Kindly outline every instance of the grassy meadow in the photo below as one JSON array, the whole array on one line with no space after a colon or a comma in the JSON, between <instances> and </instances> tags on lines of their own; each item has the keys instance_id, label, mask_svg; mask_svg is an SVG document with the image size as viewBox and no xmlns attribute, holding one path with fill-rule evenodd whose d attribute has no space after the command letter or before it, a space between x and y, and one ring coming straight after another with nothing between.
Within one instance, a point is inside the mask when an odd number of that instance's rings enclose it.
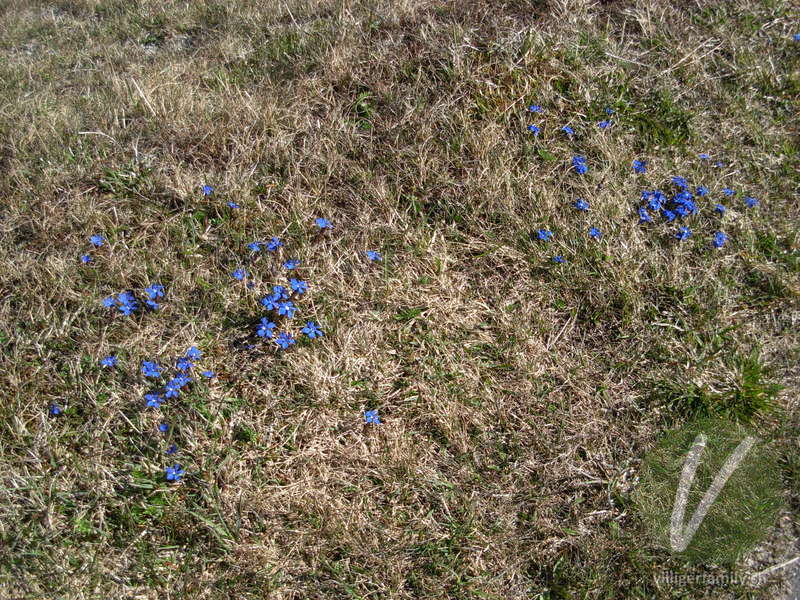
<instances>
[{"instance_id":1,"label":"grassy meadow","mask_svg":"<svg viewBox=\"0 0 800 600\"><path fill-rule=\"evenodd\" d=\"M663 435L698 416L748 423L778 452L786 505L765 546L734 568L754 573L799 555L800 226L800 8L788 0L679 1L637 0L306 0L203 2L136 0L4 0L0 10L0 599L352 599L781 598L786 569L761 586L662 586L658 574L685 568L679 559L652 543L634 498L643 459ZM295 317L269 313L261 300L292 278L308 283L305 293L289 290ZM683 216L647 209L647 189L671 198L684 187L695 205ZM177 390L176 363L193 346L203 354ZM143 360L163 366L163 379L145 377ZM313 339L300 331L311 320L323 333ZM283 350L275 341L284 330L296 341ZM166 469L177 463L184 473L168 481Z\"/></svg>"}]
</instances>

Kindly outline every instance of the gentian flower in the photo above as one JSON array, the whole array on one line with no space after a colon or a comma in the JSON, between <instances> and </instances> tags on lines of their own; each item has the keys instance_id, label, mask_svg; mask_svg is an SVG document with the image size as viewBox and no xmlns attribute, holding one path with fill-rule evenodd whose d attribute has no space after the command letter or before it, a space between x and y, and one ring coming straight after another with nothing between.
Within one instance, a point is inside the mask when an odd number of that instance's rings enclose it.
<instances>
[{"instance_id":1,"label":"gentian flower","mask_svg":"<svg viewBox=\"0 0 800 600\"><path fill-rule=\"evenodd\" d=\"M290 259L284 263L283 267L287 269L288 270L294 270L300 263L300 261L295 259Z\"/></svg>"},{"instance_id":2,"label":"gentian flower","mask_svg":"<svg viewBox=\"0 0 800 600\"><path fill-rule=\"evenodd\" d=\"M320 228L320 230L328 229L332 229L333 227L331 223L326 219L320 217L315 220L315 224Z\"/></svg>"},{"instance_id":3,"label":"gentian flower","mask_svg":"<svg viewBox=\"0 0 800 600\"><path fill-rule=\"evenodd\" d=\"M710 155L706 153L700 153L699 156L700 159L704 160L708 160L710 159Z\"/></svg>"},{"instance_id":4,"label":"gentian flower","mask_svg":"<svg viewBox=\"0 0 800 600\"><path fill-rule=\"evenodd\" d=\"M168 431L169 429L169 424L167 423L160 423L158 427L159 431L163 433Z\"/></svg>"},{"instance_id":5,"label":"gentian flower","mask_svg":"<svg viewBox=\"0 0 800 600\"><path fill-rule=\"evenodd\" d=\"M261 299L261 303L265 308L267 310L278 310L278 305L279 299L273 294Z\"/></svg>"},{"instance_id":6,"label":"gentian flower","mask_svg":"<svg viewBox=\"0 0 800 600\"><path fill-rule=\"evenodd\" d=\"M557 255L552 258L552 261L555 263L562 264L560 263L564 263L567 261L561 255Z\"/></svg>"},{"instance_id":7,"label":"gentian flower","mask_svg":"<svg viewBox=\"0 0 800 600\"><path fill-rule=\"evenodd\" d=\"M273 237L267 245L267 250L273 252L284 245L277 237Z\"/></svg>"},{"instance_id":8,"label":"gentian flower","mask_svg":"<svg viewBox=\"0 0 800 600\"><path fill-rule=\"evenodd\" d=\"M706 187L701 185L696 188L696 195L701 197L705 197L709 192L709 189Z\"/></svg>"},{"instance_id":9,"label":"gentian flower","mask_svg":"<svg viewBox=\"0 0 800 600\"><path fill-rule=\"evenodd\" d=\"M676 231L675 237L679 240L684 240L691 236L691 232L689 228L684 226L681 226L678 231L677 233Z\"/></svg>"},{"instance_id":10,"label":"gentian flower","mask_svg":"<svg viewBox=\"0 0 800 600\"><path fill-rule=\"evenodd\" d=\"M609 120L603 120L598 123L598 125L601 129L605 129L611 126L612 124L613 123Z\"/></svg>"},{"instance_id":11,"label":"gentian flower","mask_svg":"<svg viewBox=\"0 0 800 600\"><path fill-rule=\"evenodd\" d=\"M528 110L531 112L538 113L544 113L544 109L540 106L534 104L529 106Z\"/></svg>"},{"instance_id":12,"label":"gentian flower","mask_svg":"<svg viewBox=\"0 0 800 600\"><path fill-rule=\"evenodd\" d=\"M232 272L231 276L236 279L240 281L241 281L247 277L249 277L249 273L242 269L236 269L236 270Z\"/></svg>"},{"instance_id":13,"label":"gentian flower","mask_svg":"<svg viewBox=\"0 0 800 600\"><path fill-rule=\"evenodd\" d=\"M202 372L201 371L201 375L206 378L211 379L215 377L215 373L211 370L207 370Z\"/></svg>"},{"instance_id":14,"label":"gentian flower","mask_svg":"<svg viewBox=\"0 0 800 600\"><path fill-rule=\"evenodd\" d=\"M275 285L277 286L273 286L273 297L277 300L289 300L289 294L286 288L280 285Z\"/></svg>"},{"instance_id":15,"label":"gentian flower","mask_svg":"<svg viewBox=\"0 0 800 600\"><path fill-rule=\"evenodd\" d=\"M296 341L290 333L286 332L282 332L277 336L276 340L275 340L278 346L285 350L291 345L296 343Z\"/></svg>"},{"instance_id":16,"label":"gentian flower","mask_svg":"<svg viewBox=\"0 0 800 600\"><path fill-rule=\"evenodd\" d=\"M209 185L203 185L202 187L202 191L205 197L206 196L210 196L213 192L213 187Z\"/></svg>"},{"instance_id":17,"label":"gentian flower","mask_svg":"<svg viewBox=\"0 0 800 600\"><path fill-rule=\"evenodd\" d=\"M551 231L544 229L540 229L536 232L538 240L547 242L553 237L553 233Z\"/></svg>"},{"instance_id":18,"label":"gentian flower","mask_svg":"<svg viewBox=\"0 0 800 600\"><path fill-rule=\"evenodd\" d=\"M688 184L687 180L683 177L679 176L676 176L672 178L672 182L676 185L684 190L688 189Z\"/></svg>"},{"instance_id":19,"label":"gentian flower","mask_svg":"<svg viewBox=\"0 0 800 600\"><path fill-rule=\"evenodd\" d=\"M727 196L732 196L736 193L735 192L733 189L727 188L725 188L721 191Z\"/></svg>"},{"instance_id":20,"label":"gentian flower","mask_svg":"<svg viewBox=\"0 0 800 600\"><path fill-rule=\"evenodd\" d=\"M57 416L61 414L62 410L56 403L50 405L49 409L49 413L53 416Z\"/></svg>"},{"instance_id":21,"label":"gentian flower","mask_svg":"<svg viewBox=\"0 0 800 600\"><path fill-rule=\"evenodd\" d=\"M365 412L364 416L366 424L381 424L381 422L377 410L370 410Z\"/></svg>"},{"instance_id":22,"label":"gentian flower","mask_svg":"<svg viewBox=\"0 0 800 600\"><path fill-rule=\"evenodd\" d=\"M99 235L92 235L90 238L90 242L96 247L102 247L106 241L104 237Z\"/></svg>"},{"instance_id":23,"label":"gentian flower","mask_svg":"<svg viewBox=\"0 0 800 600\"><path fill-rule=\"evenodd\" d=\"M306 325L301 331L305 334L311 339L323 336L323 332L319 328L317 324L312 321L310 321L306 323Z\"/></svg>"},{"instance_id":24,"label":"gentian flower","mask_svg":"<svg viewBox=\"0 0 800 600\"><path fill-rule=\"evenodd\" d=\"M164 288L162 285L155 283L157 284L152 284L148 287L144 289L149 298L153 300L164 296Z\"/></svg>"},{"instance_id":25,"label":"gentian flower","mask_svg":"<svg viewBox=\"0 0 800 600\"><path fill-rule=\"evenodd\" d=\"M128 316L134 312L138 308L138 304L133 293L126 291L119 294L117 298L118 309L126 316Z\"/></svg>"},{"instance_id":26,"label":"gentian flower","mask_svg":"<svg viewBox=\"0 0 800 600\"><path fill-rule=\"evenodd\" d=\"M797 33L793 35L794 42L795 41L800 41L800 33Z\"/></svg>"},{"instance_id":27,"label":"gentian flower","mask_svg":"<svg viewBox=\"0 0 800 600\"><path fill-rule=\"evenodd\" d=\"M746 196L744 199L745 204L750 208L754 207L758 204L758 200L752 197Z\"/></svg>"},{"instance_id":28,"label":"gentian flower","mask_svg":"<svg viewBox=\"0 0 800 600\"><path fill-rule=\"evenodd\" d=\"M293 317L298 308L294 305L292 301L285 301L278 304L278 311L279 315L285 316L290 319Z\"/></svg>"},{"instance_id":29,"label":"gentian flower","mask_svg":"<svg viewBox=\"0 0 800 600\"><path fill-rule=\"evenodd\" d=\"M157 378L161 377L162 371L162 367L156 363L152 361L142 361L141 371L146 377L153 378Z\"/></svg>"},{"instance_id":30,"label":"gentian flower","mask_svg":"<svg viewBox=\"0 0 800 600\"><path fill-rule=\"evenodd\" d=\"M569 136L574 135L574 131L570 126L566 125L561 128L563 132Z\"/></svg>"},{"instance_id":31,"label":"gentian flower","mask_svg":"<svg viewBox=\"0 0 800 600\"><path fill-rule=\"evenodd\" d=\"M276 327L276 324L270 321L266 317L262 317L258 328L256 333L260 337L272 338L274 335L273 329Z\"/></svg>"},{"instance_id":32,"label":"gentian flower","mask_svg":"<svg viewBox=\"0 0 800 600\"><path fill-rule=\"evenodd\" d=\"M646 168L646 161L637 160L633 160L633 170L637 173L646 173L647 169Z\"/></svg>"},{"instance_id":33,"label":"gentian flower","mask_svg":"<svg viewBox=\"0 0 800 600\"><path fill-rule=\"evenodd\" d=\"M176 445L173 442L166 451L167 456L168 455L172 455L176 453L178 449Z\"/></svg>"},{"instance_id":34,"label":"gentian flower","mask_svg":"<svg viewBox=\"0 0 800 600\"><path fill-rule=\"evenodd\" d=\"M589 170L586 164L586 160L584 156L577 155L573 157L572 162L573 167L578 174L585 174Z\"/></svg>"},{"instance_id":35,"label":"gentian flower","mask_svg":"<svg viewBox=\"0 0 800 600\"><path fill-rule=\"evenodd\" d=\"M170 467L166 467L166 479L169 481L173 481L178 482L185 472L181 465L177 463Z\"/></svg>"},{"instance_id":36,"label":"gentian flower","mask_svg":"<svg viewBox=\"0 0 800 600\"><path fill-rule=\"evenodd\" d=\"M247 245L248 249L249 249L253 252L259 252L261 249L261 242L255 241L253 241Z\"/></svg>"},{"instance_id":37,"label":"gentian flower","mask_svg":"<svg viewBox=\"0 0 800 600\"><path fill-rule=\"evenodd\" d=\"M726 212L726 208L724 205L720 204L716 204L715 209L715 211L722 215Z\"/></svg>"},{"instance_id":38,"label":"gentian flower","mask_svg":"<svg viewBox=\"0 0 800 600\"><path fill-rule=\"evenodd\" d=\"M614 110L610 109L612 108L607 107L606 109L605 107L605 111L607 115L611 115L614 114Z\"/></svg>"},{"instance_id":39,"label":"gentian flower","mask_svg":"<svg viewBox=\"0 0 800 600\"><path fill-rule=\"evenodd\" d=\"M189 359L194 360L200 360L202 357L202 353L196 346L192 346L187 350L186 355Z\"/></svg>"},{"instance_id":40,"label":"gentian flower","mask_svg":"<svg viewBox=\"0 0 800 600\"><path fill-rule=\"evenodd\" d=\"M660 210L662 206L659 197L654 194L648 201L647 205L647 209L656 212Z\"/></svg>"},{"instance_id":41,"label":"gentian flower","mask_svg":"<svg viewBox=\"0 0 800 600\"><path fill-rule=\"evenodd\" d=\"M589 234L592 238L597 239L601 239L599 238L603 235L602 234L599 229L595 227L591 227L589 230Z\"/></svg>"},{"instance_id":42,"label":"gentian flower","mask_svg":"<svg viewBox=\"0 0 800 600\"><path fill-rule=\"evenodd\" d=\"M117 357L113 355L108 356L104 357L100 360L100 364L105 367L112 367L116 366L117 362Z\"/></svg>"},{"instance_id":43,"label":"gentian flower","mask_svg":"<svg viewBox=\"0 0 800 600\"><path fill-rule=\"evenodd\" d=\"M648 223L653 223L652 219L647 211L644 207L639 207L638 212L640 220L639 219L639 224Z\"/></svg>"},{"instance_id":44,"label":"gentian flower","mask_svg":"<svg viewBox=\"0 0 800 600\"><path fill-rule=\"evenodd\" d=\"M714 167L720 168L724 166L724 163L721 161L717 161L714 163Z\"/></svg>"},{"instance_id":45,"label":"gentian flower","mask_svg":"<svg viewBox=\"0 0 800 600\"><path fill-rule=\"evenodd\" d=\"M241 206L237 203L233 201L228 201L227 204L228 207L232 209L239 209L240 207Z\"/></svg>"},{"instance_id":46,"label":"gentian flower","mask_svg":"<svg viewBox=\"0 0 800 600\"><path fill-rule=\"evenodd\" d=\"M84 264L88 264L92 262L92 257L89 255L82 255L80 258L81 262Z\"/></svg>"},{"instance_id":47,"label":"gentian flower","mask_svg":"<svg viewBox=\"0 0 800 600\"><path fill-rule=\"evenodd\" d=\"M182 357L177 360L176 367L179 371L187 371L193 368L193 364L191 360L187 357Z\"/></svg>"},{"instance_id":48,"label":"gentian flower","mask_svg":"<svg viewBox=\"0 0 800 600\"><path fill-rule=\"evenodd\" d=\"M715 248L721 248L724 246L728 239L727 235L721 231L716 231L714 240L713 244Z\"/></svg>"},{"instance_id":49,"label":"gentian flower","mask_svg":"<svg viewBox=\"0 0 800 600\"><path fill-rule=\"evenodd\" d=\"M301 295L305 293L308 288L308 284L304 281L299 280L292 278L290 281L290 286L293 291Z\"/></svg>"},{"instance_id":50,"label":"gentian flower","mask_svg":"<svg viewBox=\"0 0 800 600\"><path fill-rule=\"evenodd\" d=\"M146 403L147 407L154 408L160 408L161 404L164 402L164 398L158 394L154 393L145 394Z\"/></svg>"},{"instance_id":51,"label":"gentian flower","mask_svg":"<svg viewBox=\"0 0 800 600\"><path fill-rule=\"evenodd\" d=\"M116 303L116 302L113 296L109 296L103 299L103 303L104 307L109 308L113 307Z\"/></svg>"},{"instance_id":52,"label":"gentian flower","mask_svg":"<svg viewBox=\"0 0 800 600\"><path fill-rule=\"evenodd\" d=\"M536 136L540 133L540 128L537 126L533 124L527 126L527 130L531 132Z\"/></svg>"},{"instance_id":53,"label":"gentian flower","mask_svg":"<svg viewBox=\"0 0 800 600\"><path fill-rule=\"evenodd\" d=\"M382 261L382 256L377 251L371 250L367 250L365 253L369 260L373 262L379 261L378 262Z\"/></svg>"},{"instance_id":54,"label":"gentian flower","mask_svg":"<svg viewBox=\"0 0 800 600\"><path fill-rule=\"evenodd\" d=\"M583 211L588 211L589 209L589 203L583 199L577 199L575 203L575 206L578 210Z\"/></svg>"},{"instance_id":55,"label":"gentian flower","mask_svg":"<svg viewBox=\"0 0 800 600\"><path fill-rule=\"evenodd\" d=\"M662 209L662 215L667 221L668 222L673 222L677 216L677 214L671 210L666 209Z\"/></svg>"}]
</instances>

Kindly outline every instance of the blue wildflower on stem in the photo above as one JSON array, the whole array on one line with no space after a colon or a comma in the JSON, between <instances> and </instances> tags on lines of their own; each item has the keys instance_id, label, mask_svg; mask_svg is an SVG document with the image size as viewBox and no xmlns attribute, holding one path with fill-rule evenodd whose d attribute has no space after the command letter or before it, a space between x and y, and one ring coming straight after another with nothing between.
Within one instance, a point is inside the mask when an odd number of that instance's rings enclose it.
<instances>
[{"instance_id":1,"label":"blue wildflower on stem","mask_svg":"<svg viewBox=\"0 0 800 600\"><path fill-rule=\"evenodd\" d=\"M290 333L286 332L281 332L275 340L277 345L282 349L285 350L291 345L296 343L296 341Z\"/></svg>"},{"instance_id":2,"label":"blue wildflower on stem","mask_svg":"<svg viewBox=\"0 0 800 600\"><path fill-rule=\"evenodd\" d=\"M277 237L273 237L267 244L267 251L273 252L277 250L284 245Z\"/></svg>"},{"instance_id":3,"label":"blue wildflower on stem","mask_svg":"<svg viewBox=\"0 0 800 600\"><path fill-rule=\"evenodd\" d=\"M155 362L151 361L143 361L141 367L141 371L145 377L153 378L157 378L161 377L163 368Z\"/></svg>"},{"instance_id":4,"label":"blue wildflower on stem","mask_svg":"<svg viewBox=\"0 0 800 600\"><path fill-rule=\"evenodd\" d=\"M240 207L241 206L237 203L233 201L228 201L227 204L228 207L232 209L239 209Z\"/></svg>"},{"instance_id":5,"label":"blue wildflower on stem","mask_svg":"<svg viewBox=\"0 0 800 600\"><path fill-rule=\"evenodd\" d=\"M290 259L283 264L283 267L288 270L293 270L297 268L300 264L300 261L295 259Z\"/></svg>"},{"instance_id":6,"label":"blue wildflower on stem","mask_svg":"<svg viewBox=\"0 0 800 600\"><path fill-rule=\"evenodd\" d=\"M259 337L272 338L274 335L274 329L276 328L276 324L265 317L261 317L260 324L256 332Z\"/></svg>"},{"instance_id":7,"label":"blue wildflower on stem","mask_svg":"<svg viewBox=\"0 0 800 600\"><path fill-rule=\"evenodd\" d=\"M212 186L208 185L203 185L202 188L202 192L205 197L210 196L213 192L214 190Z\"/></svg>"},{"instance_id":8,"label":"blue wildflower on stem","mask_svg":"<svg viewBox=\"0 0 800 600\"><path fill-rule=\"evenodd\" d=\"M377 410L369 410L364 413L365 424L381 424L380 418Z\"/></svg>"},{"instance_id":9,"label":"blue wildflower on stem","mask_svg":"<svg viewBox=\"0 0 800 600\"><path fill-rule=\"evenodd\" d=\"M331 223L326 219L321 217L315 219L315 223L320 230L332 229L333 227Z\"/></svg>"},{"instance_id":10,"label":"blue wildflower on stem","mask_svg":"<svg viewBox=\"0 0 800 600\"><path fill-rule=\"evenodd\" d=\"M752 208L758 205L758 200L752 197L747 196L743 199L747 207Z\"/></svg>"},{"instance_id":11,"label":"blue wildflower on stem","mask_svg":"<svg viewBox=\"0 0 800 600\"><path fill-rule=\"evenodd\" d=\"M100 363L103 367L108 367L110 368L116 366L117 362L117 357L113 355L111 355L101 358Z\"/></svg>"},{"instance_id":12,"label":"blue wildflower on stem","mask_svg":"<svg viewBox=\"0 0 800 600\"><path fill-rule=\"evenodd\" d=\"M580 210L581 211L588 211L590 207L588 202L582 198L578 198L580 199L577 199L574 205L576 209Z\"/></svg>"},{"instance_id":13,"label":"blue wildflower on stem","mask_svg":"<svg viewBox=\"0 0 800 600\"><path fill-rule=\"evenodd\" d=\"M724 215L726 211L727 210L725 206L721 204L716 204L714 211L717 212L721 215Z\"/></svg>"},{"instance_id":14,"label":"blue wildflower on stem","mask_svg":"<svg viewBox=\"0 0 800 600\"><path fill-rule=\"evenodd\" d=\"M527 126L527 130L537 136L540 132L541 131L539 127L533 124Z\"/></svg>"},{"instance_id":15,"label":"blue wildflower on stem","mask_svg":"<svg viewBox=\"0 0 800 600\"><path fill-rule=\"evenodd\" d=\"M560 255L556 255L558 256L554 256L552 259L553 262L559 264L565 263L567 261Z\"/></svg>"},{"instance_id":16,"label":"blue wildflower on stem","mask_svg":"<svg viewBox=\"0 0 800 600\"><path fill-rule=\"evenodd\" d=\"M541 106L533 104L528 107L528 111L535 113L542 113L545 111L544 110Z\"/></svg>"},{"instance_id":17,"label":"blue wildflower on stem","mask_svg":"<svg viewBox=\"0 0 800 600\"><path fill-rule=\"evenodd\" d=\"M93 260L91 256L89 255L83 255L79 258L83 264L90 264Z\"/></svg>"},{"instance_id":18,"label":"blue wildflower on stem","mask_svg":"<svg viewBox=\"0 0 800 600\"><path fill-rule=\"evenodd\" d=\"M600 239L602 235L601 231L595 227L590 227L589 232L589 236L595 239Z\"/></svg>"},{"instance_id":19,"label":"blue wildflower on stem","mask_svg":"<svg viewBox=\"0 0 800 600\"><path fill-rule=\"evenodd\" d=\"M166 467L165 473L167 481L171 481L178 482L185 473L185 471L180 464L175 463L173 466Z\"/></svg>"},{"instance_id":20,"label":"blue wildflower on stem","mask_svg":"<svg viewBox=\"0 0 800 600\"><path fill-rule=\"evenodd\" d=\"M538 229L536 232L536 236L538 240L547 242L551 240L554 234L550 231L546 229Z\"/></svg>"},{"instance_id":21,"label":"blue wildflower on stem","mask_svg":"<svg viewBox=\"0 0 800 600\"><path fill-rule=\"evenodd\" d=\"M103 236L94 234L96 235L93 235L89 238L91 243L96 247L101 247L106 243L106 239Z\"/></svg>"},{"instance_id":22,"label":"blue wildflower on stem","mask_svg":"<svg viewBox=\"0 0 800 600\"><path fill-rule=\"evenodd\" d=\"M382 261L382 257L379 252L372 250L368 250L364 252L366 253L365 254L370 261L373 262L378 262Z\"/></svg>"},{"instance_id":23,"label":"blue wildflower on stem","mask_svg":"<svg viewBox=\"0 0 800 600\"><path fill-rule=\"evenodd\" d=\"M50 415L54 416L58 416L62 414L62 410L60 406L54 403L49 406L49 411Z\"/></svg>"},{"instance_id":24,"label":"blue wildflower on stem","mask_svg":"<svg viewBox=\"0 0 800 600\"><path fill-rule=\"evenodd\" d=\"M717 231L714 238L713 245L716 248L723 248L728 239L728 237L725 233L721 231Z\"/></svg>"},{"instance_id":25,"label":"blue wildflower on stem","mask_svg":"<svg viewBox=\"0 0 800 600\"><path fill-rule=\"evenodd\" d=\"M572 165L575 170L578 174L585 174L589 169L586 163L585 157L580 155L575 155L572 160Z\"/></svg>"},{"instance_id":26,"label":"blue wildflower on stem","mask_svg":"<svg viewBox=\"0 0 800 600\"><path fill-rule=\"evenodd\" d=\"M639 160L634 160L632 166L634 171L641 174L647 172L646 166L647 162Z\"/></svg>"},{"instance_id":27,"label":"blue wildflower on stem","mask_svg":"<svg viewBox=\"0 0 800 600\"><path fill-rule=\"evenodd\" d=\"M324 335L315 322L309 320L306 325L301 331L311 339L315 339Z\"/></svg>"},{"instance_id":28,"label":"blue wildflower on stem","mask_svg":"<svg viewBox=\"0 0 800 600\"><path fill-rule=\"evenodd\" d=\"M200 360L202 357L202 353L196 346L192 346L187 350L186 355L190 360Z\"/></svg>"},{"instance_id":29,"label":"blue wildflower on stem","mask_svg":"<svg viewBox=\"0 0 800 600\"><path fill-rule=\"evenodd\" d=\"M561 128L561 131L565 133L566 135L571 136L575 134L574 130L570 126L566 125Z\"/></svg>"},{"instance_id":30,"label":"blue wildflower on stem","mask_svg":"<svg viewBox=\"0 0 800 600\"><path fill-rule=\"evenodd\" d=\"M680 241L687 239L691 236L692 232L689 228L685 226L681 226L674 236Z\"/></svg>"},{"instance_id":31,"label":"blue wildflower on stem","mask_svg":"<svg viewBox=\"0 0 800 600\"><path fill-rule=\"evenodd\" d=\"M294 292L300 295L304 294L308 289L308 284L304 281L299 280L294 278L290 279L290 286Z\"/></svg>"}]
</instances>

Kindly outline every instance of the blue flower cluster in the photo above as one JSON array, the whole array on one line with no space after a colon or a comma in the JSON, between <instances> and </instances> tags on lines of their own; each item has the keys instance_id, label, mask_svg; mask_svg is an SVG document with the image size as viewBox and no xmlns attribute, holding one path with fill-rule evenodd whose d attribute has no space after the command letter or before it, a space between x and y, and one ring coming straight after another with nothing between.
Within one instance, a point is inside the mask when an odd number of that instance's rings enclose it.
<instances>
[{"instance_id":1,"label":"blue flower cluster","mask_svg":"<svg viewBox=\"0 0 800 600\"><path fill-rule=\"evenodd\" d=\"M95 234L90 236L89 240L94 250L95 249L101 248L107 245L107 240L102 236L98 234ZM91 254L85 254L80 257L81 262L84 264L90 264L94 262L94 260Z\"/></svg>"},{"instance_id":2,"label":"blue flower cluster","mask_svg":"<svg viewBox=\"0 0 800 600\"><path fill-rule=\"evenodd\" d=\"M126 290L116 295L116 297L112 295L103 299L103 306L107 308L115 308L125 316L129 316L135 313L142 306L134 291ZM144 288L144 294L146 298L144 301L144 306L151 310L156 310L160 307L156 300L164 297L164 286L156 283Z\"/></svg>"}]
</instances>

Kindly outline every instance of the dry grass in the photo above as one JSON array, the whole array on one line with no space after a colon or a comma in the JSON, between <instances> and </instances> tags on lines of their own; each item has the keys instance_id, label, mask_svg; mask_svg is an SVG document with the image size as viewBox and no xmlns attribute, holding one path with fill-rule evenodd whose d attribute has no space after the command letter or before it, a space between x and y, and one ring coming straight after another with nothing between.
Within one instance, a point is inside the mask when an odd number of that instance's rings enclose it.
<instances>
[{"instance_id":1,"label":"dry grass","mask_svg":"<svg viewBox=\"0 0 800 600\"><path fill-rule=\"evenodd\" d=\"M799 13L787 2L542 2L318 1L205 3L88 1L0 5L0 388L3 394L0 446L0 598L457 598L676 597L655 583L653 573L672 564L669 555L649 547L630 497L641 459L660 434L688 417L680 398L658 395L665 382L719 391L737 386L737 359L756 347L785 390L757 426L785 446L791 518L796 518L797 333L800 46L790 38ZM231 280L230 271L245 264L247 242L277 235L286 242L280 259L296 257L310 286L300 317L320 321L326 336L285 353L240 347L261 314L258 300L277 279L274 259L264 255L247 266L258 284L253 291ZM693 238L678 244L671 226L637 227L635 211L641 189L666 188L677 173L711 189L712 204L726 185L741 192L720 224L709 205L692 220ZM157 411L144 410L140 361L170 362L195 343L219 378ZM157 281L168 289L160 312L126 318L102 309L102 297ZM176 486L163 482L165 441L155 425L169 420L188 476ZM94 232L110 239L89 268L78 261ZM583 178L568 169L573 154L586 155L591 169ZM327 216L336 228L323 238L313 232L314 217ZM722 252L708 246L720 225L732 240ZM557 234L547 247L528 238L540 226ZM120 355L120 368L103 371L96 362L110 352ZM363 410L379 409L384 425L365 427ZM615 108L615 127L599 130L606 105ZM366 249L381 250L385 262L372 266L362 256ZM696 158L705 150L726 163L718 169ZM633 158L649 160L646 176L632 173ZM592 202L588 215L571 208L577 196ZM537 142L524 129L531 121L544 125ZM535 119L524 109L534 101L548 111ZM67 409L59 419L46 416L53 401ZM758 209L745 209L742 193L761 199ZM741 593L703 588L691 597ZM590 224L604 231L599 243L585 235ZM579 132L572 141L558 130L566 123ZM209 199L198 190L205 182L217 190Z\"/></svg>"}]
</instances>

